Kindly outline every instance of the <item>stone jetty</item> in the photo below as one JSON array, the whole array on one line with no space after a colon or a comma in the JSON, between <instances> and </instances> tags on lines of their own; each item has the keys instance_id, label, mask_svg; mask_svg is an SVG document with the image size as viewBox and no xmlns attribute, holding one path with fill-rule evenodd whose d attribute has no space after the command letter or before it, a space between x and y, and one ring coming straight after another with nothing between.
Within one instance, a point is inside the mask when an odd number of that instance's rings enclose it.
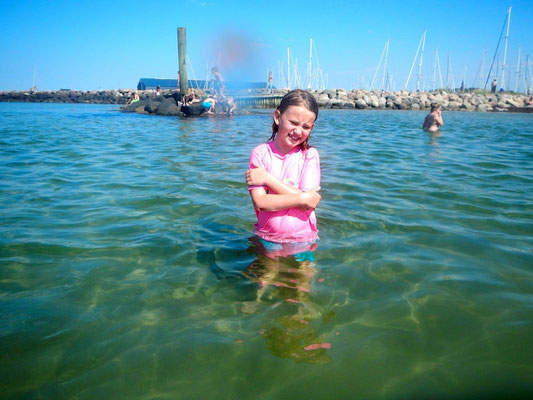
<instances>
[{"instance_id":1,"label":"stone jetty","mask_svg":"<svg viewBox=\"0 0 533 400\"><path fill-rule=\"evenodd\" d=\"M443 90L432 92L420 92L396 91L392 92L359 90L330 89L328 90L311 90L321 108L328 109L358 109L371 110L375 109L392 110L428 110L432 102L439 102L445 111L500 112L533 112L533 107L527 106L528 98L525 94L503 93L497 93L493 94L480 91L451 93ZM137 91L130 89L113 90L84 91L70 90L24 92L18 91L0 92L0 102L80 103L107 104L123 105L120 111L162 115L181 115L181 103L178 102L179 94L178 90L166 90L158 97L154 90ZM272 93L267 93L263 90L248 90L244 95L257 97L266 96L279 99L289 90L276 90ZM140 97L139 102L126 106L135 91ZM197 98L208 95L201 90L195 90Z\"/></svg>"},{"instance_id":2,"label":"stone jetty","mask_svg":"<svg viewBox=\"0 0 533 400\"><path fill-rule=\"evenodd\" d=\"M528 96L522 94L470 92L449 93L443 90L434 92L416 92L400 91L392 92L357 90L347 91L340 89L334 90L312 91L321 108L364 109L386 109L409 110L428 110L432 102L440 103L444 111L475 111L480 112L495 111L499 112L520 111L528 112L527 107Z\"/></svg>"}]
</instances>

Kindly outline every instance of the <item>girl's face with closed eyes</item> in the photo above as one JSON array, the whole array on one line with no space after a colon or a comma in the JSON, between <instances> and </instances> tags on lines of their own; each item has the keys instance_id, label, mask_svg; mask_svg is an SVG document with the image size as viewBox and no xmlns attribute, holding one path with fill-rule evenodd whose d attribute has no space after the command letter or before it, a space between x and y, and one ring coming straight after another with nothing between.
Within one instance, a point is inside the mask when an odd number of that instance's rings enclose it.
<instances>
[{"instance_id":1,"label":"girl's face with closed eyes","mask_svg":"<svg viewBox=\"0 0 533 400\"><path fill-rule=\"evenodd\" d=\"M278 109L274 113L274 121L278 126L278 130L274 142L277 150L283 154L287 154L296 147L300 145L307 140L313 128L316 117L315 113L302 106L289 106L282 114Z\"/></svg>"}]
</instances>

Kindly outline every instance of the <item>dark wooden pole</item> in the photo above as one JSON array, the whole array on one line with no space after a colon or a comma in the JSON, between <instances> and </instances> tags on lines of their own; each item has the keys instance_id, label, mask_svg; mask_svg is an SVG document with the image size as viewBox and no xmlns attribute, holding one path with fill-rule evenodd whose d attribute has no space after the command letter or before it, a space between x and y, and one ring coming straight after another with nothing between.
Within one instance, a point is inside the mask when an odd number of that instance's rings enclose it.
<instances>
[{"instance_id":1,"label":"dark wooden pole","mask_svg":"<svg viewBox=\"0 0 533 400\"><path fill-rule=\"evenodd\" d=\"M181 96L182 100L187 93L188 87L187 64L186 34L186 28L182 27L177 28L178 44L178 52L179 68L179 72L180 84L179 82Z\"/></svg>"}]
</instances>

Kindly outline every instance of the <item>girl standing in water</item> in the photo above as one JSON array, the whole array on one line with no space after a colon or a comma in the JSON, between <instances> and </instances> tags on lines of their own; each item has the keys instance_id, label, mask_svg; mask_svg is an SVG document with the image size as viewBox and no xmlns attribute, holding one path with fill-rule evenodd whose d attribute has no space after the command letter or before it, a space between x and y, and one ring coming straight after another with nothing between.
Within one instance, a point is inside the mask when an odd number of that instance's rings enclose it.
<instances>
[{"instance_id":1,"label":"girl standing in water","mask_svg":"<svg viewBox=\"0 0 533 400\"><path fill-rule=\"evenodd\" d=\"M306 91L294 90L285 95L273 115L272 134L268 142L254 148L250 157L249 169L245 175L257 217L254 233L258 236L263 247L271 254L284 256L299 254L310 257L304 254L315 249L318 237L315 210L321 198L318 192L320 184L320 163L318 151L313 147L309 147L308 141L318 115L318 105L314 97Z\"/></svg>"}]
</instances>

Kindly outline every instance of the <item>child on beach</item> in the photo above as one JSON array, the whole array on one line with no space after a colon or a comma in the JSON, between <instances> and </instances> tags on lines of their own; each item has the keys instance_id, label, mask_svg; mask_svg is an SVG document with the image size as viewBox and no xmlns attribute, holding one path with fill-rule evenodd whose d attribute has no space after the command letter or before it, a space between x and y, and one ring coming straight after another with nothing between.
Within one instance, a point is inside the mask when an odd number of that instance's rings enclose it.
<instances>
[{"instance_id":1,"label":"child on beach","mask_svg":"<svg viewBox=\"0 0 533 400\"><path fill-rule=\"evenodd\" d=\"M431 103L431 113L426 116L422 127L424 131L434 132L439 130L439 127L443 126L443 122L441 112L441 105L438 103Z\"/></svg>"},{"instance_id":2,"label":"child on beach","mask_svg":"<svg viewBox=\"0 0 533 400\"><path fill-rule=\"evenodd\" d=\"M318 115L318 104L312 95L302 90L293 90L285 95L273 115L272 134L268 142L254 148L250 156L249 169L245 172L245 177L258 220L254 231L266 251L275 256L282 256L304 254L316 248L317 232L315 210L321 198L318 192L320 183L320 163L318 150L309 146L308 141Z\"/></svg>"}]
</instances>

